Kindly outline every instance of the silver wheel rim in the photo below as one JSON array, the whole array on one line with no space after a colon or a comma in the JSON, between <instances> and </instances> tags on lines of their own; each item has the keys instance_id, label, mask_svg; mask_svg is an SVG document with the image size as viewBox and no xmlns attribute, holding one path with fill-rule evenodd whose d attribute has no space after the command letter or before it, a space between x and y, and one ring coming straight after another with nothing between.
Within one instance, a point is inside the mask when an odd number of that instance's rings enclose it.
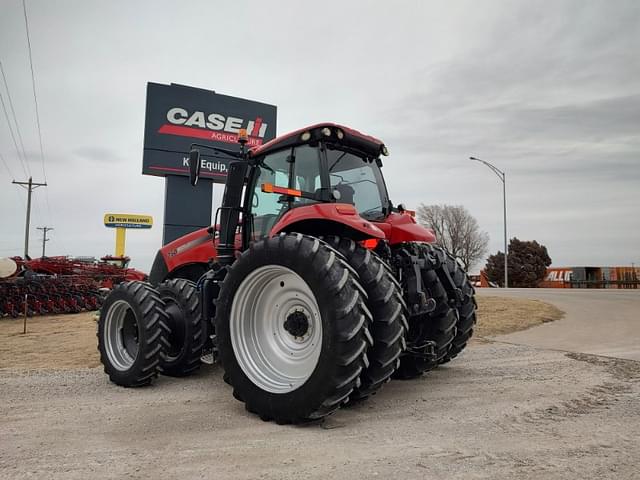
<instances>
[{"instance_id":1,"label":"silver wheel rim","mask_svg":"<svg viewBox=\"0 0 640 480\"><path fill-rule=\"evenodd\" d=\"M254 270L241 283L234 297L230 318L230 334L232 346L239 365L247 377L259 388L272 393L288 393L302 386L312 374L318 362L322 346L322 321L316 298L307 283L297 274L288 268L277 265L268 265ZM291 328L291 318L297 319L305 317L298 329Z\"/></svg>"},{"instance_id":2,"label":"silver wheel rim","mask_svg":"<svg viewBox=\"0 0 640 480\"><path fill-rule=\"evenodd\" d=\"M126 301L122 300L118 300L112 304L106 313L104 331L103 335L105 348L108 358L115 369L122 371L126 371L132 366L137 356L139 346L136 338L135 344L131 339L126 339L126 335L132 330L137 323L134 312ZM130 322L134 322L133 326Z\"/></svg>"}]
</instances>

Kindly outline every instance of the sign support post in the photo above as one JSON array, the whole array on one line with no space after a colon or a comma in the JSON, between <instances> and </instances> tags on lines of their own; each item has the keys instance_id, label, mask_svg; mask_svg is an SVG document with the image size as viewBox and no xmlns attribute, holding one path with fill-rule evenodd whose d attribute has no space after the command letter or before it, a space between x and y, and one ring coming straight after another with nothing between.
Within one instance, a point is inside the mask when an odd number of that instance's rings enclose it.
<instances>
[{"instance_id":1,"label":"sign support post","mask_svg":"<svg viewBox=\"0 0 640 480\"><path fill-rule=\"evenodd\" d=\"M115 256L120 257L125 256L125 249L126 229L123 227L116 227L116 241Z\"/></svg>"}]
</instances>

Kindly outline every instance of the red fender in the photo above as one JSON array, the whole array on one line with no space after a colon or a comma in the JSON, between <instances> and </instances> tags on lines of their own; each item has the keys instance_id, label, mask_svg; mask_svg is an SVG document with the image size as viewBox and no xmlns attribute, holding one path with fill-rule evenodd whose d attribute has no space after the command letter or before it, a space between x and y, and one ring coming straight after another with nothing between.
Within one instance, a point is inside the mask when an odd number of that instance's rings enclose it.
<instances>
[{"instance_id":1,"label":"red fender","mask_svg":"<svg viewBox=\"0 0 640 480\"><path fill-rule=\"evenodd\" d=\"M350 204L336 203L319 203L294 208L286 212L270 231L272 236L284 231L291 231L316 235L338 234L342 231L348 230L355 234L356 240L363 240L369 238L385 239L385 233L373 223L359 216L354 206Z\"/></svg>"},{"instance_id":2,"label":"red fender","mask_svg":"<svg viewBox=\"0 0 640 480\"><path fill-rule=\"evenodd\" d=\"M375 225L383 231L388 241L392 245L405 242L415 242L436 243L436 237L433 231L418 224L412 216L406 213L391 213L381 223L376 222Z\"/></svg>"},{"instance_id":3,"label":"red fender","mask_svg":"<svg viewBox=\"0 0 640 480\"><path fill-rule=\"evenodd\" d=\"M195 231L181 237L171 242L164 246L158 251L149 276L149 281L153 284L157 284L168 278L171 273L178 268L195 264L206 265L209 260L216 256L216 252L212 235L209 231L210 227L206 227Z\"/></svg>"}]
</instances>

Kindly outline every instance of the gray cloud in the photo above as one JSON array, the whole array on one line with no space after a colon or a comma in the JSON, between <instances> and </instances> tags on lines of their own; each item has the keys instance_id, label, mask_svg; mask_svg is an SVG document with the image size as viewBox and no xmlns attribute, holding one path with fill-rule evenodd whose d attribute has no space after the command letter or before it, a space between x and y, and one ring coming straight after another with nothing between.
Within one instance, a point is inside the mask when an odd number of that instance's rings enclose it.
<instances>
[{"instance_id":1,"label":"gray cloud","mask_svg":"<svg viewBox=\"0 0 640 480\"><path fill-rule=\"evenodd\" d=\"M401 6L385 2L350 3L325 1L322 10L293 1L264 4L255 2L105 2L73 0L60 4L38 0L28 0L49 185L47 194L40 188L34 197L34 224L51 223L56 229L49 244L50 252L101 255L113 248L112 232L100 225L105 211L130 211L155 215L157 228L128 236L128 249L137 264L147 269L160 242L164 180L140 176L146 81L183 83L279 105L279 133L322 120L343 122L384 139L393 154L384 164L392 199L416 206L419 202L465 204L492 237L491 250L501 248L501 193L497 179L485 168L466 159L471 155L486 158L507 171L510 234L545 242L556 264L640 262L639 170L640 82L640 2L562 1L543 4L507 1L407 2ZM20 1L8 0L0 18L0 57L6 70L31 166L37 177L39 158ZM0 249L21 248L23 227L23 193L11 185L7 172L0 170ZM4 120L0 115L0 150L15 175L21 173ZM222 187L215 187L215 199L219 202Z\"/></svg>"}]
</instances>

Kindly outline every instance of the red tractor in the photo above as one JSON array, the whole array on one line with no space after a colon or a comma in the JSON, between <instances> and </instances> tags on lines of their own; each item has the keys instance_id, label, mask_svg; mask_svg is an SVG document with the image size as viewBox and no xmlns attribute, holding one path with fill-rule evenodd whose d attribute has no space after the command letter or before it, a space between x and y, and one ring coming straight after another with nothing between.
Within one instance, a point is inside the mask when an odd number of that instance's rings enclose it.
<instances>
[{"instance_id":1,"label":"red tractor","mask_svg":"<svg viewBox=\"0 0 640 480\"><path fill-rule=\"evenodd\" d=\"M182 377L196 370L202 361L220 360L235 397L263 419L284 423L298 423L327 416L341 406L368 398L391 378L413 378L460 354L473 332L476 306L473 288L461 264L435 243L433 232L417 224L409 211L390 202L381 170L381 157L389 154L382 141L341 125L322 123L284 135L245 152L246 136L241 133L239 152L202 146L233 157L215 225L182 237L159 250L148 283L130 282L116 286L102 306L98 336L101 359L112 382L125 386L148 385L158 373ZM191 182L197 182L200 164L199 150L192 148L190 158Z\"/></svg>"}]
</instances>

